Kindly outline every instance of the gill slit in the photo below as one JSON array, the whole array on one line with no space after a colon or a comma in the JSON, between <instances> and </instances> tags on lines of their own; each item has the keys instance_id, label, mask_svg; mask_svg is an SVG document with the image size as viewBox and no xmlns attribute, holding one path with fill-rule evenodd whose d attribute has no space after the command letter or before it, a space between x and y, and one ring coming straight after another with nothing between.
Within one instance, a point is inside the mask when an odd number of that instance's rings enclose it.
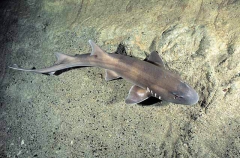
<instances>
[{"instance_id":1,"label":"gill slit","mask_svg":"<svg viewBox=\"0 0 240 158\"><path fill-rule=\"evenodd\" d=\"M157 93L155 93L151 90L150 91L149 87L147 87L147 91L151 93L153 95L154 94L154 96L158 98L159 99L161 99L161 96L157 95ZM159 97L157 97L157 96L158 96Z\"/></svg>"}]
</instances>

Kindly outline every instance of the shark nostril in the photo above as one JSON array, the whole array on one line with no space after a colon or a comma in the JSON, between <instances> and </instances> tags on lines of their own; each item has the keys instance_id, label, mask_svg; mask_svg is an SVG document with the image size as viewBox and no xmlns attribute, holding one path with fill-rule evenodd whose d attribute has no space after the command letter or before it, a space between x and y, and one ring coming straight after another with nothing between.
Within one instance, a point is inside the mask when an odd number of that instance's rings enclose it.
<instances>
[{"instance_id":1,"label":"shark nostril","mask_svg":"<svg viewBox=\"0 0 240 158\"><path fill-rule=\"evenodd\" d=\"M181 96L174 92L171 93L174 95L174 99L184 98L182 97L184 96Z\"/></svg>"},{"instance_id":2,"label":"shark nostril","mask_svg":"<svg viewBox=\"0 0 240 158\"><path fill-rule=\"evenodd\" d=\"M182 98L184 97L176 95L175 94L174 99Z\"/></svg>"}]
</instances>

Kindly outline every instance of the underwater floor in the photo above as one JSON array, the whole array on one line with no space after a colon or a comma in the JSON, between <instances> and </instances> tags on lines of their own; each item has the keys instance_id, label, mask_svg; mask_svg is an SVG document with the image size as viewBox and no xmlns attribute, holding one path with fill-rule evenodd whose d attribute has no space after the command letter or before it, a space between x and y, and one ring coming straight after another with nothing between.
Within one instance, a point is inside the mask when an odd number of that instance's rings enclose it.
<instances>
[{"instance_id":1,"label":"underwater floor","mask_svg":"<svg viewBox=\"0 0 240 158\"><path fill-rule=\"evenodd\" d=\"M106 0L99 1L69 0L54 1L42 0L30 0L24 1L12 0L0 2L0 108L0 157L16 157L20 158L35 157L56 157L60 158L85 157L209 157L240 157L240 47L240 1L229 0L220 2L207 0L197 1L190 0L186 1L160 1L156 0L148 1L136 1L124 0L120 1ZM142 60L153 51L158 51L164 62L166 68L178 74L198 92L200 98L197 104L189 106L171 103L166 101L154 100L148 104L138 104L126 105L125 101L132 84L123 79L106 82L104 78L105 73L104 69L93 67L72 69L55 76L37 74L9 69L8 66L16 64L24 68L42 68L50 66L56 61L54 53L61 52L70 55L90 53L91 49L88 43L89 38L93 40L104 50L109 53L114 52L118 49L126 50L127 55Z\"/></svg>"}]
</instances>

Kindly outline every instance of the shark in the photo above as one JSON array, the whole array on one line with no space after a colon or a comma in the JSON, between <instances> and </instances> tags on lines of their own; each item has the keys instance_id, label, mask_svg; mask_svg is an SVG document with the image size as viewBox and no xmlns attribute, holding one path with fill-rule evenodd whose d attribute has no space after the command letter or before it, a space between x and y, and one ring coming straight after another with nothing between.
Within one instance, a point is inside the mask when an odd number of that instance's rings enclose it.
<instances>
[{"instance_id":1,"label":"shark","mask_svg":"<svg viewBox=\"0 0 240 158\"><path fill-rule=\"evenodd\" d=\"M133 85L130 89L129 93L125 100L125 104L134 104L142 102L150 97L155 97L161 100L177 104L189 105L193 105L197 103L199 99L198 93L188 84L182 80L180 76L173 72L165 68L164 63L162 59L159 55L157 51L151 52L146 61L142 60L128 56L120 54L112 53L107 53L103 50L91 40L88 40L92 50L91 53L85 54L78 54L74 56L68 55L61 53L55 53L57 60L52 66L46 68L38 69L26 69L22 68L15 64L13 66L9 66L11 69L42 74L56 75L56 72L62 70L79 67L97 67L104 68L106 71L105 80L108 81L117 79L122 78L132 83Z\"/></svg>"}]
</instances>

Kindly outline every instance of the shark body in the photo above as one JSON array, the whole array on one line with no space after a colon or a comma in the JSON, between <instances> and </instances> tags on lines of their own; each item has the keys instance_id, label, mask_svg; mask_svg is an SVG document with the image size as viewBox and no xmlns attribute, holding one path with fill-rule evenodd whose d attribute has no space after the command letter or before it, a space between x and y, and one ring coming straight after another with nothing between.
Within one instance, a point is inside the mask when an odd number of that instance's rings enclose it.
<instances>
[{"instance_id":1,"label":"shark body","mask_svg":"<svg viewBox=\"0 0 240 158\"><path fill-rule=\"evenodd\" d=\"M74 67L87 66L93 66L100 67L106 69L106 74L105 78L107 81L119 78L125 79L133 84L125 101L128 104L139 103L143 101L152 96L162 100L178 104L191 105L197 103L199 98L197 92L180 78L180 77L168 70L164 68L164 64L161 58L156 51L152 52L146 61L139 60L131 57L118 54L110 53L106 53L92 41L89 40L92 50L91 54L86 54L71 56L59 53L54 53L57 57L57 62L52 66L47 68L39 69L24 69L19 67L15 64L9 68L17 70L53 75L57 71L65 69Z\"/></svg>"}]
</instances>

